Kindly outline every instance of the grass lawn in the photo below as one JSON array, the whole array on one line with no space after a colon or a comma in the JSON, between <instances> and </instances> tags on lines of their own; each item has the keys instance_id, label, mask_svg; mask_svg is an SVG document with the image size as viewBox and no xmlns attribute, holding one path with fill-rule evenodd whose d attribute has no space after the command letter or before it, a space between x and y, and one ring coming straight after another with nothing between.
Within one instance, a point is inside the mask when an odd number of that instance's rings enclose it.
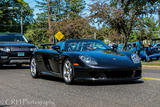
<instances>
[{"instance_id":1,"label":"grass lawn","mask_svg":"<svg viewBox=\"0 0 160 107\"><path fill-rule=\"evenodd\" d=\"M160 66L160 59L159 61L155 61L147 62L142 62L142 65L153 65Z\"/></svg>"}]
</instances>

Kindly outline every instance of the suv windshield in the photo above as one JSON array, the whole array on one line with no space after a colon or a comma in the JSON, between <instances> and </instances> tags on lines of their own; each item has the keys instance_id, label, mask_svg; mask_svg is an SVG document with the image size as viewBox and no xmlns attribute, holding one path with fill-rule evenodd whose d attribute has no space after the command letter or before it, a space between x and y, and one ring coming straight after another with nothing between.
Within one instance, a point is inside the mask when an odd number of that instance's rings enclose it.
<instances>
[{"instance_id":1,"label":"suv windshield","mask_svg":"<svg viewBox=\"0 0 160 107\"><path fill-rule=\"evenodd\" d=\"M0 35L0 42L27 42L26 38L22 35Z\"/></svg>"}]
</instances>

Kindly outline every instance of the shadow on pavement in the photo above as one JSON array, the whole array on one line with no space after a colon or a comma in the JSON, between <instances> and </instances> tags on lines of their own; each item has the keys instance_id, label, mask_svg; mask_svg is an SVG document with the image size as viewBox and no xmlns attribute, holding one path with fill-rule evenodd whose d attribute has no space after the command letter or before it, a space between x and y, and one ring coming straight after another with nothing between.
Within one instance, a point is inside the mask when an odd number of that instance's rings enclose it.
<instances>
[{"instance_id":1,"label":"shadow on pavement","mask_svg":"<svg viewBox=\"0 0 160 107\"><path fill-rule=\"evenodd\" d=\"M0 105L0 107L7 107L11 105L9 105Z\"/></svg>"},{"instance_id":2,"label":"shadow on pavement","mask_svg":"<svg viewBox=\"0 0 160 107\"><path fill-rule=\"evenodd\" d=\"M13 69L29 69L31 67L29 66L23 66L19 67L14 65L3 65L5 66L1 66L0 69L0 70Z\"/></svg>"},{"instance_id":3,"label":"shadow on pavement","mask_svg":"<svg viewBox=\"0 0 160 107\"><path fill-rule=\"evenodd\" d=\"M122 82L118 81L111 81L113 82L109 81L94 81L80 82L75 82L74 85L88 86L98 86L111 85L124 85L137 84L144 83L144 81L140 80L136 80L134 81L120 81Z\"/></svg>"},{"instance_id":4,"label":"shadow on pavement","mask_svg":"<svg viewBox=\"0 0 160 107\"><path fill-rule=\"evenodd\" d=\"M58 82L64 83L64 80L62 78L54 77L55 76L42 75L41 77L40 75L40 79L45 79L45 80Z\"/></svg>"},{"instance_id":5,"label":"shadow on pavement","mask_svg":"<svg viewBox=\"0 0 160 107\"><path fill-rule=\"evenodd\" d=\"M88 86L97 86L112 85L125 85L136 84L140 84L145 82L142 80L135 80L133 81L120 81L122 82L116 81L111 81L113 82L105 81L82 81L84 82L80 81L76 81L71 85L75 85ZM44 79L49 81L53 81L57 82L64 83L65 86L65 83L63 79L61 78L59 78L51 76L46 76L44 75L40 77L40 79Z\"/></svg>"}]
</instances>

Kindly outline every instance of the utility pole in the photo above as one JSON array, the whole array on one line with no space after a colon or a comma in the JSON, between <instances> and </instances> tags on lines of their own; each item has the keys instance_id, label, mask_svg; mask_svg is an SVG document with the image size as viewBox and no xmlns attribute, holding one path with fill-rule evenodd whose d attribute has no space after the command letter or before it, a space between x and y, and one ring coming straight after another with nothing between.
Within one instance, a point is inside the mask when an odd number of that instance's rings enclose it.
<instances>
[{"instance_id":1,"label":"utility pole","mask_svg":"<svg viewBox=\"0 0 160 107\"><path fill-rule=\"evenodd\" d=\"M159 21L159 39L160 37L160 8L158 9Z\"/></svg>"},{"instance_id":2,"label":"utility pole","mask_svg":"<svg viewBox=\"0 0 160 107\"><path fill-rule=\"evenodd\" d=\"M21 23L20 21L21 29L21 34L23 34L23 16L22 18L23 13L23 9L21 7Z\"/></svg>"},{"instance_id":3,"label":"utility pole","mask_svg":"<svg viewBox=\"0 0 160 107\"><path fill-rule=\"evenodd\" d=\"M94 32L94 39L96 39L96 32Z\"/></svg>"},{"instance_id":4,"label":"utility pole","mask_svg":"<svg viewBox=\"0 0 160 107\"><path fill-rule=\"evenodd\" d=\"M48 32L49 42L51 45L51 20L50 7L50 0L48 0Z\"/></svg>"}]
</instances>

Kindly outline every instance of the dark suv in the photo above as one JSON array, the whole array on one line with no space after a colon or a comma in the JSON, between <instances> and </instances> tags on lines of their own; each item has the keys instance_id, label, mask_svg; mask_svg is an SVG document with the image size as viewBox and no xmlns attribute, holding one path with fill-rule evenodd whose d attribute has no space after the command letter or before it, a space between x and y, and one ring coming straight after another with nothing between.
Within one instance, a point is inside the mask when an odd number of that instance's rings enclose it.
<instances>
[{"instance_id":1,"label":"dark suv","mask_svg":"<svg viewBox=\"0 0 160 107\"><path fill-rule=\"evenodd\" d=\"M0 33L0 66L2 66L4 64L17 64L17 66L21 66L23 64L29 64L30 62L30 58L34 50L36 50L37 47L35 45L31 44L28 44L31 42L28 42L26 38L25 39L24 35L17 33Z\"/></svg>"}]
</instances>

